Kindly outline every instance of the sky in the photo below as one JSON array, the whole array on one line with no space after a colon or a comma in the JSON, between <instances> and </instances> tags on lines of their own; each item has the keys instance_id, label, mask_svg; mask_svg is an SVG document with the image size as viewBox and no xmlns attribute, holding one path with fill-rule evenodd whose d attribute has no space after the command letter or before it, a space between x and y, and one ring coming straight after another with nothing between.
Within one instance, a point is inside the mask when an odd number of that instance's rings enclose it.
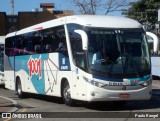
<instances>
[{"instance_id":1,"label":"sky","mask_svg":"<svg viewBox=\"0 0 160 121\"><path fill-rule=\"evenodd\" d=\"M74 11L76 15L77 13L78 15L77 9L74 5L69 2L69 0L14 0L14 13L18 14L16 13L20 12L25 11L32 11L32 9L36 8L40 8L40 3L53 3L55 4L55 8L53 9L58 10L76 10ZM7 12L5 13L10 14L11 12L11 7L10 0L0 0L0 12ZM110 14L111 15L116 15L121 16L121 13L119 12L115 12Z\"/></svg>"},{"instance_id":2,"label":"sky","mask_svg":"<svg viewBox=\"0 0 160 121\"><path fill-rule=\"evenodd\" d=\"M69 0L14 0L14 8L15 6L14 10L16 14L17 13L20 11L32 11L32 9L36 8L40 8L40 3L55 3L55 8L53 9L60 10L70 10L68 9L72 7L70 5L68 1ZM11 12L11 7L10 0L0 0L0 12L7 12L5 13L10 14Z\"/></svg>"}]
</instances>

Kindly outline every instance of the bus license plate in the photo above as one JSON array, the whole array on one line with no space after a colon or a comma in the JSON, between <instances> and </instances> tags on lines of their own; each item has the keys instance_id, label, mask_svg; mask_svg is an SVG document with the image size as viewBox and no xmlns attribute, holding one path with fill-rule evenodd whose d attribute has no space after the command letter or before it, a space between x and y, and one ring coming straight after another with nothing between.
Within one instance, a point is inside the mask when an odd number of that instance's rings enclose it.
<instances>
[{"instance_id":1,"label":"bus license plate","mask_svg":"<svg viewBox=\"0 0 160 121\"><path fill-rule=\"evenodd\" d=\"M122 98L129 98L130 96L130 94L126 93L122 93L124 94L119 94L119 97Z\"/></svg>"}]
</instances>

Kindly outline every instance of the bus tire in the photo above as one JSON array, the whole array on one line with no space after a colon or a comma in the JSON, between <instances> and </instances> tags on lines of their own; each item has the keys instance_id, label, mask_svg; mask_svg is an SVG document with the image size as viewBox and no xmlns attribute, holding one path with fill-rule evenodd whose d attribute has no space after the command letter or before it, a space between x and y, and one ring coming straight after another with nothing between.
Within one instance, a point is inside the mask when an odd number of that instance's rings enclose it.
<instances>
[{"instance_id":1,"label":"bus tire","mask_svg":"<svg viewBox=\"0 0 160 121\"><path fill-rule=\"evenodd\" d=\"M23 98L24 96L24 92L22 90L22 85L19 77L17 80L16 87L16 91L19 98Z\"/></svg>"},{"instance_id":2,"label":"bus tire","mask_svg":"<svg viewBox=\"0 0 160 121\"><path fill-rule=\"evenodd\" d=\"M75 104L73 99L71 98L71 94L70 87L68 81L65 81L62 88L62 97L65 104L69 106L73 106Z\"/></svg>"}]
</instances>

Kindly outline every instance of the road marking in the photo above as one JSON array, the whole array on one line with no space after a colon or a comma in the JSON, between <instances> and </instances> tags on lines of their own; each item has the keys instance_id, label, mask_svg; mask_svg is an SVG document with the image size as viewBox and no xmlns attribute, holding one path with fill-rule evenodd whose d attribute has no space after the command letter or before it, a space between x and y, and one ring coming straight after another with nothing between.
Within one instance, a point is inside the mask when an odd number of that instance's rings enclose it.
<instances>
[{"instance_id":1,"label":"road marking","mask_svg":"<svg viewBox=\"0 0 160 121\"><path fill-rule=\"evenodd\" d=\"M11 101L13 103L14 107L12 108L16 108L9 111L6 112L14 112L19 109L16 107L15 106L18 105L16 101L10 98L4 97L5 96L0 96L0 98L1 98ZM10 118L6 118L8 119L4 119L3 121L10 121L12 119Z\"/></svg>"},{"instance_id":2,"label":"road marking","mask_svg":"<svg viewBox=\"0 0 160 121\"><path fill-rule=\"evenodd\" d=\"M27 108L24 108L17 111L18 112L26 112L27 110Z\"/></svg>"},{"instance_id":3,"label":"road marking","mask_svg":"<svg viewBox=\"0 0 160 121\"><path fill-rule=\"evenodd\" d=\"M17 105L18 105L16 101L10 98L4 97L5 96L0 96L0 98L2 98L8 100L12 102L14 106L15 107L11 108L13 109L6 112L16 112L18 110Z\"/></svg>"},{"instance_id":4,"label":"road marking","mask_svg":"<svg viewBox=\"0 0 160 121\"><path fill-rule=\"evenodd\" d=\"M1 96L0 97L1 98L11 101L13 104L13 105L17 105L17 102L14 100L13 99Z\"/></svg>"},{"instance_id":5,"label":"road marking","mask_svg":"<svg viewBox=\"0 0 160 121\"><path fill-rule=\"evenodd\" d=\"M10 121L11 119L12 118L8 118L4 120L2 121Z\"/></svg>"}]
</instances>

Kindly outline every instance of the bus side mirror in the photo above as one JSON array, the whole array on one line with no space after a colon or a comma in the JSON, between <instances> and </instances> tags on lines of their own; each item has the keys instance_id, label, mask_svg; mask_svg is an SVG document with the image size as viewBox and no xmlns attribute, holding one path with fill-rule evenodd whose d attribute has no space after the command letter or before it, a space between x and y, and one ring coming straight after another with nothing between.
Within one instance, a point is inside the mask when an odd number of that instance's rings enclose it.
<instances>
[{"instance_id":1,"label":"bus side mirror","mask_svg":"<svg viewBox=\"0 0 160 121\"><path fill-rule=\"evenodd\" d=\"M84 50L88 50L88 37L85 31L81 30L74 30L74 32L80 34L82 39L82 49Z\"/></svg>"},{"instance_id":2,"label":"bus side mirror","mask_svg":"<svg viewBox=\"0 0 160 121\"><path fill-rule=\"evenodd\" d=\"M146 32L146 36L147 35L154 40L150 40L148 38L148 42L152 42L153 41L153 53L158 52L159 45L159 41L158 36L153 33L149 32Z\"/></svg>"}]
</instances>

